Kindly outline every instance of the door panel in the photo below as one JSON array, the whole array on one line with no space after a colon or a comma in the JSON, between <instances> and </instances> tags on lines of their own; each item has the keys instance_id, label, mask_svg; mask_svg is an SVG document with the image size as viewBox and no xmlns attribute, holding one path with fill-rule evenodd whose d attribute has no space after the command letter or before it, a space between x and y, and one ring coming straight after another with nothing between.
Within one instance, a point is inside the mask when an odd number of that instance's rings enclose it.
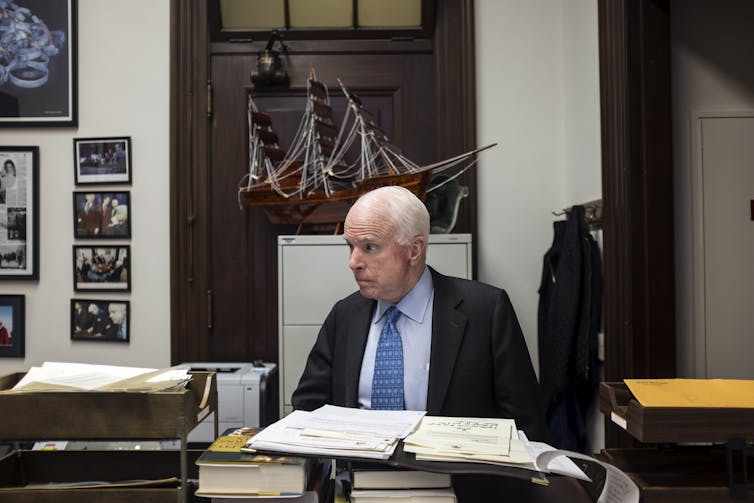
<instances>
[{"instance_id":1,"label":"door panel","mask_svg":"<svg viewBox=\"0 0 754 503\"><path fill-rule=\"evenodd\" d=\"M751 357L754 352L754 339L751 334L754 324L754 312L751 308L751 302L754 297L754 263L754 216L751 208L754 192L754 117L706 117L701 120L701 173L703 201L704 271L704 346L707 378L753 379L754 375Z\"/></svg>"}]
</instances>

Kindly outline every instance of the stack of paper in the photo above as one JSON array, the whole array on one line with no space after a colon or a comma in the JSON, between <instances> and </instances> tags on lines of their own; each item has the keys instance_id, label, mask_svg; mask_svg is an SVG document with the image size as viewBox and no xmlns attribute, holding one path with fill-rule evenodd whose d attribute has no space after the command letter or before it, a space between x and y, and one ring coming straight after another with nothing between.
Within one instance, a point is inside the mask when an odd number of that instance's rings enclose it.
<instances>
[{"instance_id":1,"label":"stack of paper","mask_svg":"<svg viewBox=\"0 0 754 503\"><path fill-rule=\"evenodd\" d=\"M449 417L439 416L425 416L415 432L404 439L404 451L415 453L418 460L468 461L513 464L533 463L533 459L527 450L524 443L518 437L514 419Z\"/></svg>"},{"instance_id":2,"label":"stack of paper","mask_svg":"<svg viewBox=\"0 0 754 503\"><path fill-rule=\"evenodd\" d=\"M247 445L253 449L337 457L387 459L392 455L399 441L413 430L426 412L420 411L383 411L346 408L326 405L312 412L295 411L279 421L269 426L252 438Z\"/></svg>"},{"instance_id":3,"label":"stack of paper","mask_svg":"<svg viewBox=\"0 0 754 503\"><path fill-rule=\"evenodd\" d=\"M159 369L60 362L44 362L41 367L32 367L12 389L14 391L123 391L164 391L182 388L192 378L186 369L177 369L173 368Z\"/></svg>"}]
</instances>

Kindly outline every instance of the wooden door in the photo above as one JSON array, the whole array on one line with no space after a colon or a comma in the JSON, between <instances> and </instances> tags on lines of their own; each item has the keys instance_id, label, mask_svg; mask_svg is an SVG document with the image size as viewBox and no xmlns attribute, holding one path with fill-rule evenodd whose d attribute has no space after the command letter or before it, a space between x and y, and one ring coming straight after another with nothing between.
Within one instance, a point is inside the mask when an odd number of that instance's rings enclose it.
<instances>
[{"instance_id":1,"label":"wooden door","mask_svg":"<svg viewBox=\"0 0 754 503\"><path fill-rule=\"evenodd\" d=\"M431 55L398 55L318 56L312 55L292 56L289 60L290 85L283 88L251 88L249 78L255 56L218 54L211 57L212 89L211 156L208 182L211 231L209 239L211 308L210 330L212 334L207 357L212 361L232 361L254 359L277 362L277 235L297 233L296 226L270 225L262 209L239 207L236 190L247 169L248 150L246 104L247 93L251 92L258 107L271 115L283 147L287 147L298 126L305 103L305 81L310 64L315 67L318 78L329 86L336 119L342 117L347 103L338 88L336 77L348 83L350 89L360 95L386 131L407 154L418 162L429 162L432 158L434 138L434 95L427 75L433 74Z\"/></svg>"}]
</instances>

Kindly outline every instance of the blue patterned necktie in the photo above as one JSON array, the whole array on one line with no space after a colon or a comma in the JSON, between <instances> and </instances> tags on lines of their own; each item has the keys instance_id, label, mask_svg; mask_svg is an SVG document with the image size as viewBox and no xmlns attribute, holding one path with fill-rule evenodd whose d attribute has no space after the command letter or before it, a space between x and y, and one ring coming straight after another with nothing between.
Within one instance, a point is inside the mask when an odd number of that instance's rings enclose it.
<instances>
[{"instance_id":1,"label":"blue patterned necktie","mask_svg":"<svg viewBox=\"0 0 754 503\"><path fill-rule=\"evenodd\" d=\"M371 404L371 409L380 410L404 410L403 366L403 353L401 337L395 325L396 320L401 313L395 306L391 306L386 313L386 320L380 335L376 352L372 387Z\"/></svg>"}]
</instances>

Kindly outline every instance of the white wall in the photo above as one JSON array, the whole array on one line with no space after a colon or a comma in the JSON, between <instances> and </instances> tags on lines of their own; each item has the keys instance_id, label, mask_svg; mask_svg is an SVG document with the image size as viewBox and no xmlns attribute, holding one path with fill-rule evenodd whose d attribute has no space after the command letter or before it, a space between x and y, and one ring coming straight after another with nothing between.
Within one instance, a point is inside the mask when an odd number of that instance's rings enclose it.
<instances>
[{"instance_id":1,"label":"white wall","mask_svg":"<svg viewBox=\"0 0 754 503\"><path fill-rule=\"evenodd\" d=\"M498 147L481 155L478 175L479 235L474 238L478 253L479 280L507 289L523 328L534 366L538 370L537 324L538 290L542 272L543 256L552 244L552 233L553 211L601 198L601 168L597 0L475 0L478 144L498 142ZM598 452L604 445L604 423L595 403L587 418L591 452Z\"/></svg>"},{"instance_id":2,"label":"white wall","mask_svg":"<svg viewBox=\"0 0 754 503\"><path fill-rule=\"evenodd\" d=\"M477 0L475 4L477 89L477 127L478 145L497 142L497 147L481 155L478 171L479 236L475 237L478 254L479 280L505 288L512 300L527 340L534 365L538 369L537 330L538 290L545 253L552 243L552 222L557 218L551 212L601 197L597 14L596 0Z\"/></svg>"},{"instance_id":3,"label":"white wall","mask_svg":"<svg viewBox=\"0 0 754 503\"><path fill-rule=\"evenodd\" d=\"M0 358L0 373L25 370L46 361L68 361L154 367L170 365L169 158L169 2L146 0L121 1L111 0L78 0L78 56L79 128L33 128L0 130L0 145L35 145L40 147L40 273L38 282L0 282L0 292L7 294L24 294L26 298L26 358ZM132 293L92 295L74 292L72 266L73 224L72 191L90 189L132 191L131 224ZM133 186L74 186L73 137L132 136ZM130 344L70 341L70 299L75 298L129 299L131 303Z\"/></svg>"},{"instance_id":4,"label":"white wall","mask_svg":"<svg viewBox=\"0 0 754 503\"><path fill-rule=\"evenodd\" d=\"M754 45L754 34L749 23L754 17L754 3L749 0L721 0L712 3L704 0L672 0L671 5L671 52L673 105L675 228L676 254L676 287L677 365L679 377L706 377L698 358L705 348L694 348L694 288L693 251L698 248L698 241L693 232L693 205L701 203L692 199L692 118L697 114L708 112L754 111L754 67L751 63L750 50ZM741 269L742 276L754 277L754 265L750 264L748 270ZM735 236L731 236L730 244L735 244Z\"/></svg>"}]
</instances>

